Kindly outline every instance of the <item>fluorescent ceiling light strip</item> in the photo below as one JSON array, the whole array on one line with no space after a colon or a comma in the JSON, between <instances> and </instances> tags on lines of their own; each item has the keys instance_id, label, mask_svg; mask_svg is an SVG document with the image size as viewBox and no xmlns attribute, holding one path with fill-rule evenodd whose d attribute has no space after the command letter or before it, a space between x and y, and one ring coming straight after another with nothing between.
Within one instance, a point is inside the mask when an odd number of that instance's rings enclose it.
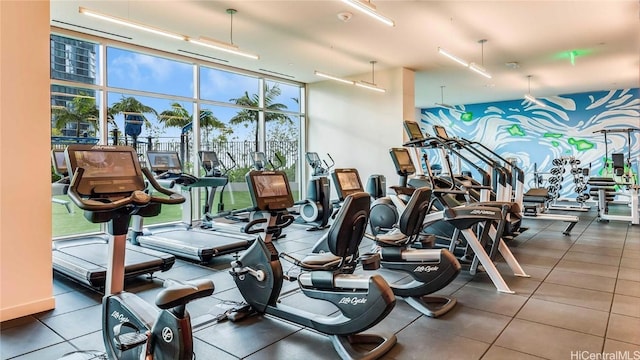
<instances>
[{"instance_id":1,"label":"fluorescent ceiling light strip","mask_svg":"<svg viewBox=\"0 0 640 360\"><path fill-rule=\"evenodd\" d=\"M524 97L525 99L542 107L546 107L546 105L539 100L534 97L530 94L525 94Z\"/></svg>"},{"instance_id":2,"label":"fluorescent ceiling light strip","mask_svg":"<svg viewBox=\"0 0 640 360\"><path fill-rule=\"evenodd\" d=\"M245 57L257 60L259 59L259 55L249 53L242 51L236 46L232 44L228 44L220 42L219 41L203 37L201 37L198 39L187 38L187 42L188 41L194 44L206 47Z\"/></svg>"},{"instance_id":3,"label":"fluorescent ceiling light strip","mask_svg":"<svg viewBox=\"0 0 640 360\"><path fill-rule=\"evenodd\" d=\"M371 90L384 93L386 90L382 88L380 88L374 85L361 82L355 82L354 84L359 87L365 88Z\"/></svg>"},{"instance_id":4,"label":"fluorescent ceiling light strip","mask_svg":"<svg viewBox=\"0 0 640 360\"><path fill-rule=\"evenodd\" d=\"M468 67L469 65L469 63L458 57L450 53L446 50L442 48L438 47L438 52L443 55L456 62L463 66Z\"/></svg>"},{"instance_id":5,"label":"fluorescent ceiling light strip","mask_svg":"<svg viewBox=\"0 0 640 360\"><path fill-rule=\"evenodd\" d=\"M383 23L389 26L395 26L395 22L391 19L377 12L375 6L369 2L365 2L358 0L341 0L345 3L362 12Z\"/></svg>"},{"instance_id":6,"label":"fluorescent ceiling light strip","mask_svg":"<svg viewBox=\"0 0 640 360\"><path fill-rule=\"evenodd\" d=\"M492 77L484 68L474 63L472 63L469 65L469 69L487 78L491 79Z\"/></svg>"},{"instance_id":7,"label":"fluorescent ceiling light strip","mask_svg":"<svg viewBox=\"0 0 640 360\"><path fill-rule=\"evenodd\" d=\"M183 35L176 34L149 26L138 23L125 19L109 15L103 14L99 12L84 8L85 7L79 7L79 12L88 16L94 17L103 20L140 30L141 30L171 38L178 40L186 40L186 37Z\"/></svg>"},{"instance_id":8,"label":"fluorescent ceiling light strip","mask_svg":"<svg viewBox=\"0 0 640 360\"><path fill-rule=\"evenodd\" d=\"M315 75L329 79L347 84L352 85L356 84L355 83L354 81L345 79L332 75L324 73L318 71L314 71Z\"/></svg>"}]
</instances>

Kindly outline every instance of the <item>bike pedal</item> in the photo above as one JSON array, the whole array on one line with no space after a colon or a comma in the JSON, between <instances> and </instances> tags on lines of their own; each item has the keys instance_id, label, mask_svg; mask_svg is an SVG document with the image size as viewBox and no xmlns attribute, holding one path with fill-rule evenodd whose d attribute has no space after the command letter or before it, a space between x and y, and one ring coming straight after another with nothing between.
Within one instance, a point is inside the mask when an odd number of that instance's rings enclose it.
<instances>
[{"instance_id":1,"label":"bike pedal","mask_svg":"<svg viewBox=\"0 0 640 360\"><path fill-rule=\"evenodd\" d=\"M125 351L136 347L146 343L148 337L146 333L130 332L128 333L122 334L116 337L116 344L119 351Z\"/></svg>"}]
</instances>

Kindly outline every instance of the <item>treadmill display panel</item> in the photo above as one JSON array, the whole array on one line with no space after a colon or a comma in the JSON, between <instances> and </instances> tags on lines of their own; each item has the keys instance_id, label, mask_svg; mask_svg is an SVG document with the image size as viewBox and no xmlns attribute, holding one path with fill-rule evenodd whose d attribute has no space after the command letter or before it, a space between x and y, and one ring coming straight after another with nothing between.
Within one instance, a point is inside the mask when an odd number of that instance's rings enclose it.
<instances>
[{"instance_id":1,"label":"treadmill display panel","mask_svg":"<svg viewBox=\"0 0 640 360\"><path fill-rule=\"evenodd\" d=\"M206 171L209 171L220 166L220 163L218 158L215 152L213 151L200 151L200 157L202 164Z\"/></svg>"},{"instance_id":2,"label":"treadmill display panel","mask_svg":"<svg viewBox=\"0 0 640 360\"><path fill-rule=\"evenodd\" d=\"M251 171L247 176L247 180L250 190L254 206L261 210L277 210L286 209L294 205L293 197L289 185L285 172L279 171Z\"/></svg>"},{"instance_id":3,"label":"treadmill display panel","mask_svg":"<svg viewBox=\"0 0 640 360\"><path fill-rule=\"evenodd\" d=\"M307 159L310 164L313 163L319 163L320 161L320 159L317 153L315 152L307 152L306 155Z\"/></svg>"},{"instance_id":4,"label":"treadmill display panel","mask_svg":"<svg viewBox=\"0 0 640 360\"><path fill-rule=\"evenodd\" d=\"M145 186L135 150L129 147L122 146L68 145L66 152L70 173L74 173L76 169L83 168L84 172L81 180L77 185L78 194L89 196L93 196L102 194L110 196L120 193L129 193L135 190L143 190Z\"/></svg>"},{"instance_id":5,"label":"treadmill display panel","mask_svg":"<svg viewBox=\"0 0 640 360\"><path fill-rule=\"evenodd\" d=\"M52 150L52 161L55 173L58 175L63 176L67 176L68 174L68 168L66 162L65 155L63 150Z\"/></svg>"},{"instance_id":6,"label":"treadmill display panel","mask_svg":"<svg viewBox=\"0 0 640 360\"><path fill-rule=\"evenodd\" d=\"M445 128L443 126L435 125L434 124L433 128L436 134L436 136L444 140L448 140L450 139Z\"/></svg>"},{"instance_id":7,"label":"treadmill display panel","mask_svg":"<svg viewBox=\"0 0 640 360\"><path fill-rule=\"evenodd\" d=\"M412 141L424 139L424 136L420 127L418 123L414 121L404 121L404 126L410 141Z\"/></svg>"},{"instance_id":8,"label":"treadmill display panel","mask_svg":"<svg viewBox=\"0 0 640 360\"><path fill-rule=\"evenodd\" d=\"M402 175L412 174L416 172L416 170L410 157L408 150L404 148L393 148L390 150L390 154L394 163L397 172Z\"/></svg>"},{"instance_id":9,"label":"treadmill display panel","mask_svg":"<svg viewBox=\"0 0 640 360\"><path fill-rule=\"evenodd\" d=\"M333 180L336 185L336 189L339 199L342 200L351 194L364 191L359 175L356 169L335 169L333 173Z\"/></svg>"},{"instance_id":10,"label":"treadmill display panel","mask_svg":"<svg viewBox=\"0 0 640 360\"><path fill-rule=\"evenodd\" d=\"M177 152L156 152L148 151L147 154L148 162L149 166L153 172L158 173L167 172L167 171L179 173L182 172L182 168L180 160Z\"/></svg>"}]
</instances>

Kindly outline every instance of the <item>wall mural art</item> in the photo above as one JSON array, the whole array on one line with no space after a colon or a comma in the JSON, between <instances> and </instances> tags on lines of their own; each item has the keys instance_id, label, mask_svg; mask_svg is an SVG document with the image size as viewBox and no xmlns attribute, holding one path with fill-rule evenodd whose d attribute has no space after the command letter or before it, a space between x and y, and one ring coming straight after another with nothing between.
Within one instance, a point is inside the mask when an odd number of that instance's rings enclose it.
<instances>
[{"instance_id":1,"label":"wall mural art","mask_svg":"<svg viewBox=\"0 0 640 360\"><path fill-rule=\"evenodd\" d=\"M456 106L455 110L444 108L432 108L422 109L419 123L424 132L433 134L432 125L440 125L446 128L450 136L463 138L480 142L506 158L516 158L518 164L525 172L525 190L535 186L534 168L541 172L549 172L554 159L571 157L580 161L580 168L589 168L591 176L605 173L605 158L611 162L611 153L623 153L626 162L630 151L631 171L637 175L640 164L640 96L638 88L562 95L540 98L547 106L542 107L523 99L517 100ZM564 174L560 197L575 198L572 174ZM605 154L605 140L601 130L634 128L630 135L626 132L607 133L607 154ZM430 155L435 162L440 161L437 152Z\"/></svg>"}]
</instances>

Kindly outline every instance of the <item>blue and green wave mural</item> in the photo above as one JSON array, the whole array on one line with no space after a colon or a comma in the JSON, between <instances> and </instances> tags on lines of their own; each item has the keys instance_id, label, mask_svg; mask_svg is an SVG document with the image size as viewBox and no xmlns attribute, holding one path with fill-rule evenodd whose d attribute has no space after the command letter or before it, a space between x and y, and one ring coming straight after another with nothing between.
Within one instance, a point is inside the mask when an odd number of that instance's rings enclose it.
<instances>
[{"instance_id":1,"label":"blue and green wave mural","mask_svg":"<svg viewBox=\"0 0 640 360\"><path fill-rule=\"evenodd\" d=\"M450 135L474 140L480 142L505 157L513 157L518 159L518 164L527 174L525 181L527 188L534 186L534 163L540 171L547 171L552 167L551 162L554 158L565 156L573 156L581 161L581 167L589 167L592 174L601 173L604 167L605 157L604 136L597 131L608 129L629 128L640 129L640 96L638 88L598 91L540 98L548 106L542 107L525 100L516 100L455 106L455 110L440 108L421 109L420 123L424 132L433 133L431 125L440 125L445 127ZM626 158L631 149L632 170L637 175L640 158L640 131L636 131L631 134L630 144L625 133L611 133L607 135L608 158L614 153L624 153ZM565 175L565 185L559 194L563 197L574 197L571 175Z\"/></svg>"}]
</instances>

